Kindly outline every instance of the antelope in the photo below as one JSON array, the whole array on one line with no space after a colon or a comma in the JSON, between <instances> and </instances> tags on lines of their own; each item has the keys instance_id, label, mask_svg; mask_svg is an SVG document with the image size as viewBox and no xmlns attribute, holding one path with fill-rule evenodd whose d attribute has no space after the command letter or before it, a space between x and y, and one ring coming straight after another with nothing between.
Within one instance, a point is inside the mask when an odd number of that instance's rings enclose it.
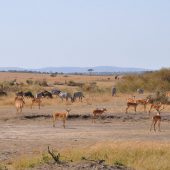
<instances>
[{"instance_id":1,"label":"antelope","mask_svg":"<svg viewBox=\"0 0 170 170\"><path fill-rule=\"evenodd\" d=\"M149 102L149 99L136 99L136 103L137 103L144 106L144 112L146 112L146 107Z\"/></svg>"},{"instance_id":2,"label":"antelope","mask_svg":"<svg viewBox=\"0 0 170 170\"><path fill-rule=\"evenodd\" d=\"M39 107L40 110L40 106L42 102L41 98L33 98L32 101L31 106L31 110L32 108L34 103L37 103Z\"/></svg>"},{"instance_id":3,"label":"antelope","mask_svg":"<svg viewBox=\"0 0 170 170\"><path fill-rule=\"evenodd\" d=\"M155 127L158 122L158 129L160 132L160 129L161 117L159 113L156 113L158 114L152 117L152 121L150 129L151 132L153 124L154 126L154 130L156 133L156 128Z\"/></svg>"},{"instance_id":4,"label":"antelope","mask_svg":"<svg viewBox=\"0 0 170 170\"><path fill-rule=\"evenodd\" d=\"M166 93L166 97L170 97L170 91L167 91Z\"/></svg>"},{"instance_id":5,"label":"antelope","mask_svg":"<svg viewBox=\"0 0 170 170\"><path fill-rule=\"evenodd\" d=\"M106 110L107 112L107 109L105 108L102 109L97 109L93 110L93 114L92 123L95 123L95 119L98 114L101 118L101 116Z\"/></svg>"},{"instance_id":6,"label":"antelope","mask_svg":"<svg viewBox=\"0 0 170 170\"><path fill-rule=\"evenodd\" d=\"M127 103L126 112L127 113L129 108L132 107L133 107L136 113L136 109L138 105L138 103L136 101L135 96L132 97L134 98L131 98L127 99Z\"/></svg>"},{"instance_id":7,"label":"antelope","mask_svg":"<svg viewBox=\"0 0 170 170\"><path fill-rule=\"evenodd\" d=\"M151 104L149 112L150 115L152 109L154 108L158 113L159 114L161 113L159 112L165 108L164 105L163 106L161 102L156 104ZM161 110L162 105L163 107Z\"/></svg>"},{"instance_id":8,"label":"antelope","mask_svg":"<svg viewBox=\"0 0 170 170\"><path fill-rule=\"evenodd\" d=\"M22 113L22 108L24 107L25 101L24 103L24 98L20 96L16 96L18 97L15 97L15 105L17 112L18 113Z\"/></svg>"},{"instance_id":9,"label":"antelope","mask_svg":"<svg viewBox=\"0 0 170 170\"><path fill-rule=\"evenodd\" d=\"M72 109L66 109L66 112L54 112L53 115L53 127L55 127L55 123L57 119L62 119L63 121L63 126L65 129L65 123L69 113L71 110Z\"/></svg>"}]
</instances>

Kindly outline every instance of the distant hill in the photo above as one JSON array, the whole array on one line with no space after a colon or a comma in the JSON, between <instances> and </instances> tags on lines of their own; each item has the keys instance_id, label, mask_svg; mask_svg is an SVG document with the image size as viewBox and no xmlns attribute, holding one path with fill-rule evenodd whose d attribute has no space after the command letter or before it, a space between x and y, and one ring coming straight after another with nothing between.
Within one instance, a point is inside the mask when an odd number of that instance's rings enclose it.
<instances>
[{"instance_id":1,"label":"distant hill","mask_svg":"<svg viewBox=\"0 0 170 170\"><path fill-rule=\"evenodd\" d=\"M120 72L118 73L125 72L141 72L148 71L147 69L139 68L130 68L109 66L97 66L95 67L48 67L37 69L31 69L15 67L0 67L0 71L9 71L13 70L20 71L30 71L47 72L53 72L51 73L57 72L62 73L60 72L67 73L87 73L89 68L94 70L94 72L100 73L104 72L105 73L110 72L108 73L113 73Z\"/></svg>"}]
</instances>

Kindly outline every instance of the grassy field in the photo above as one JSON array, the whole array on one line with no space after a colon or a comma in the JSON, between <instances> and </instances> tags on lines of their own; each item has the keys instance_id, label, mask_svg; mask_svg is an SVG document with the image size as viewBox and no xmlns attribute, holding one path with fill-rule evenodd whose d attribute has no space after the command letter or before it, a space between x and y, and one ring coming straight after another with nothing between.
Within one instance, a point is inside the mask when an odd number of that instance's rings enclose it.
<instances>
[{"instance_id":1,"label":"grassy field","mask_svg":"<svg viewBox=\"0 0 170 170\"><path fill-rule=\"evenodd\" d=\"M126 101L129 97L134 95L138 98L145 98L154 92L149 90L143 94L137 94L135 90L124 92L119 91L115 97L111 97L111 89L113 85L121 84L127 81L126 79L115 80L113 76L99 76L59 75L52 77L48 74L14 73L0 73L0 85L8 92L8 97L0 97L0 158L0 169L4 170L5 165L9 169L22 169L35 168L52 161L47 152L47 145L52 145L54 149L61 153L61 160L72 160L78 163L84 157L95 160L104 159L108 165L122 165L139 170L170 170L170 153L169 118L170 106L166 106L161 114L164 118L162 125L162 132L159 133L149 132L151 118L143 110L143 106L138 106L136 115L133 109L129 109L129 113L125 115ZM63 102L57 97L42 100L42 109L39 110L36 105L31 111L30 107L31 99L25 99L26 104L21 115L16 115L16 111L14 107L15 92L23 90L24 91L30 90L34 93L45 89L50 90L56 88L72 93L79 90L83 91L85 97L82 102ZM51 118L47 119L42 118L36 119L27 119L23 116L38 115L49 115L56 111L63 111L67 108L71 108L71 114L81 114L86 115L92 114L92 109L106 107L108 111L104 114L115 116L115 118L102 121L98 121L95 125L91 125L91 120L69 120L66 124L66 129L62 129L61 122L57 122L57 127L52 129L52 122ZM74 83L82 83L82 86L69 86L70 81ZM41 85L33 83L37 81L45 81L48 85ZM9 84L15 79L18 85ZM32 84L28 84L26 80L31 80ZM157 113L153 110L151 116ZM150 105L148 105L147 110L149 109ZM7 158L3 155L7 154Z\"/></svg>"}]
</instances>

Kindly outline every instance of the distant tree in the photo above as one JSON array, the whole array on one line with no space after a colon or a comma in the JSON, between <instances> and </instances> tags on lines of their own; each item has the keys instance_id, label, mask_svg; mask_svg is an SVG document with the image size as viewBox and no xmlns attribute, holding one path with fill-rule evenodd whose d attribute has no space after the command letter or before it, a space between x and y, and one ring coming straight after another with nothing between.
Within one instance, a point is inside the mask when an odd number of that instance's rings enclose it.
<instances>
[{"instance_id":1,"label":"distant tree","mask_svg":"<svg viewBox=\"0 0 170 170\"><path fill-rule=\"evenodd\" d=\"M88 69L89 74L91 75L94 70L92 69Z\"/></svg>"}]
</instances>

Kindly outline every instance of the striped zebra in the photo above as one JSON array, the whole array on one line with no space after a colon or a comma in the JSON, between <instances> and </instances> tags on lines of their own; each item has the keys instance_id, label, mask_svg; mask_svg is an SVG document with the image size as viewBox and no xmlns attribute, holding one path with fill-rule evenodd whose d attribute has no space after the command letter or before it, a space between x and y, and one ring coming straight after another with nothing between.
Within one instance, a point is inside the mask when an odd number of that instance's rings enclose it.
<instances>
[{"instance_id":1,"label":"striped zebra","mask_svg":"<svg viewBox=\"0 0 170 170\"><path fill-rule=\"evenodd\" d=\"M73 101L77 101L76 100L78 97L80 102L81 100L81 103L84 96L83 93L79 91L80 92L75 92L73 95Z\"/></svg>"}]
</instances>

